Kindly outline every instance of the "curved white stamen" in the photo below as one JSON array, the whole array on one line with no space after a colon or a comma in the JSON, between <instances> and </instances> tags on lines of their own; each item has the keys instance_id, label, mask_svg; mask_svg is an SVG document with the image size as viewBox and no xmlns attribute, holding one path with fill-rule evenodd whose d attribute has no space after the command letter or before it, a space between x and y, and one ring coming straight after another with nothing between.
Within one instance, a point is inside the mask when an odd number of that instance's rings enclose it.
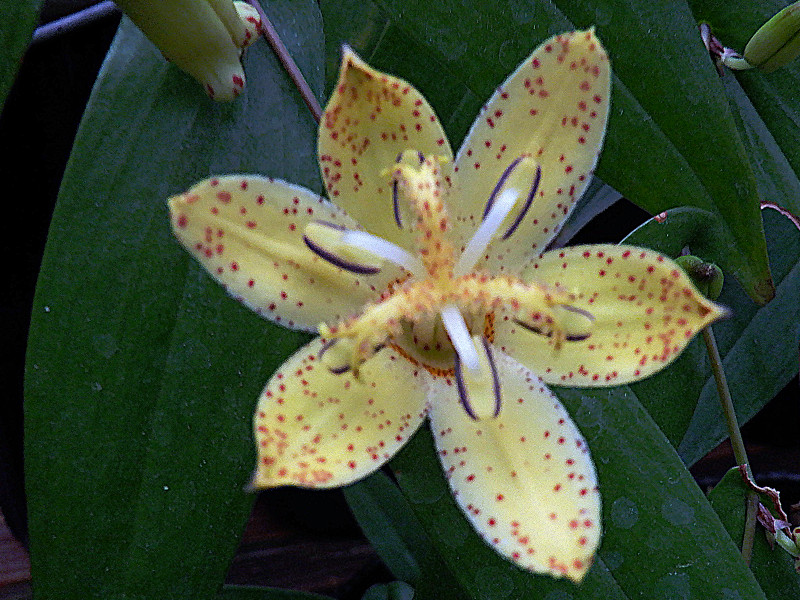
<instances>
[{"instance_id":1,"label":"curved white stamen","mask_svg":"<svg viewBox=\"0 0 800 600\"><path fill-rule=\"evenodd\" d=\"M402 248L384 239L366 232L349 230L342 234L340 242L363 250L392 262L402 267L416 277L424 276L426 270L421 261Z\"/></svg>"},{"instance_id":2,"label":"curved white stamen","mask_svg":"<svg viewBox=\"0 0 800 600\"><path fill-rule=\"evenodd\" d=\"M472 337L460 312L454 304L447 304L440 311L441 318L446 330L462 364L474 372L480 369L479 357L472 339Z\"/></svg>"},{"instance_id":3,"label":"curved white stamen","mask_svg":"<svg viewBox=\"0 0 800 600\"><path fill-rule=\"evenodd\" d=\"M520 195L519 190L510 188L504 190L498 197L473 236L469 241L454 268L454 277L461 277L471 270L483 254L500 226L515 204Z\"/></svg>"}]
</instances>

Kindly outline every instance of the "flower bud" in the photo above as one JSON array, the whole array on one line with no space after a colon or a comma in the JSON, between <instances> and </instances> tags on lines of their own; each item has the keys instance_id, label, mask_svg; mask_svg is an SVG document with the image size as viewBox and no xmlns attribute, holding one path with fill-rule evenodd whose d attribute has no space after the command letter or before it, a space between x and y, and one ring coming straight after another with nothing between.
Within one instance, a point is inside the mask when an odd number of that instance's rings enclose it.
<instances>
[{"instance_id":1,"label":"flower bud","mask_svg":"<svg viewBox=\"0 0 800 600\"><path fill-rule=\"evenodd\" d=\"M800 53L800 0L786 7L775 15L768 21L754 34L745 47L744 58L751 64L760 68L766 72L770 72L784 66Z\"/></svg>"},{"instance_id":2,"label":"flower bud","mask_svg":"<svg viewBox=\"0 0 800 600\"><path fill-rule=\"evenodd\" d=\"M240 59L242 49L257 37L260 20L256 11L247 3L228 0L119 0L120 6L149 39L160 49L164 57L199 81L211 98L222 101L233 100L244 88L245 78Z\"/></svg>"},{"instance_id":3,"label":"flower bud","mask_svg":"<svg viewBox=\"0 0 800 600\"><path fill-rule=\"evenodd\" d=\"M699 291L710 300L716 300L720 295L724 281L724 276L722 270L716 265L712 263L707 263L695 256L691 255L679 256L675 261L686 273L692 280Z\"/></svg>"}]
</instances>

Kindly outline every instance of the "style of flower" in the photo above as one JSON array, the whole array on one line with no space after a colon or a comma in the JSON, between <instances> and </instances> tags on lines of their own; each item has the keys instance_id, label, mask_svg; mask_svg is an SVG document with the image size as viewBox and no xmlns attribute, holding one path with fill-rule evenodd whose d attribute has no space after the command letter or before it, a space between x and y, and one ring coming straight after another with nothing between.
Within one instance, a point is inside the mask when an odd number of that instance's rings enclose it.
<instances>
[{"instance_id":1,"label":"style of flower","mask_svg":"<svg viewBox=\"0 0 800 600\"><path fill-rule=\"evenodd\" d=\"M473 126L455 160L437 117L423 97L409 83L372 69L345 47L339 80L319 127L319 159L326 188L335 205L307 190L281 181L251 176L226 176L205 181L170 201L173 228L179 240L232 295L262 315L290 328L318 330L320 335L287 360L270 379L258 403L254 421L258 460L251 486L340 487L369 475L391 458L427 418L454 498L473 526L497 552L529 570L580 581L590 566L601 536L598 482L586 442L548 385L611 386L641 379L659 370L676 357L697 332L724 314L724 310L702 297L676 264L651 250L612 244L544 251L586 187L600 151L609 109L610 69L605 52L591 29L558 36L542 44L496 91Z\"/></svg>"},{"instance_id":2,"label":"style of flower","mask_svg":"<svg viewBox=\"0 0 800 600\"><path fill-rule=\"evenodd\" d=\"M119 0L118 4L167 59L200 82L211 99L222 101L232 100L244 90L245 76L240 60L241 52L257 38L261 22L256 9L245 2L226 0Z\"/></svg>"}]
</instances>

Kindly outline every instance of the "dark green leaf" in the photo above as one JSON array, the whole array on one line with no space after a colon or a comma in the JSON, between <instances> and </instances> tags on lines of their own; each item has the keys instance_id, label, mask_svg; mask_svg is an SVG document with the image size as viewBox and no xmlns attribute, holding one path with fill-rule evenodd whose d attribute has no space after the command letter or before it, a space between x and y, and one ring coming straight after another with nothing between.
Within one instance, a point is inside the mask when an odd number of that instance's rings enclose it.
<instances>
[{"instance_id":1,"label":"dark green leaf","mask_svg":"<svg viewBox=\"0 0 800 600\"><path fill-rule=\"evenodd\" d=\"M588 441L597 467L604 505L603 520L604 537L596 563L580 586L526 573L494 553L472 530L451 498L428 431L420 432L391 463L400 485L428 530L437 532L433 539L465 589L474 597L490 600L511 597L521 599L598 599L682 598L702 600L721 597L765 598L721 524L675 452L629 387L592 390L557 390L560 397Z\"/></svg>"},{"instance_id":2,"label":"dark green leaf","mask_svg":"<svg viewBox=\"0 0 800 600\"><path fill-rule=\"evenodd\" d=\"M397 581L386 584L380 584L370 587L363 596L361 600L411 600L417 597L414 588L404 582Z\"/></svg>"},{"instance_id":3,"label":"dark green leaf","mask_svg":"<svg viewBox=\"0 0 800 600\"><path fill-rule=\"evenodd\" d=\"M267 588L244 586L226 586L215 596L216 600L332 600L329 596L291 590L287 590L274 588Z\"/></svg>"},{"instance_id":4,"label":"dark green leaf","mask_svg":"<svg viewBox=\"0 0 800 600\"><path fill-rule=\"evenodd\" d=\"M0 25L0 111L1 113L4 101L12 85L26 49L30 41L33 30L37 22L41 0L0 0L0 15L2 15L2 25Z\"/></svg>"},{"instance_id":5,"label":"dark green leaf","mask_svg":"<svg viewBox=\"0 0 800 600\"><path fill-rule=\"evenodd\" d=\"M370 477L344 489L348 504L364 533L392 572L395 577L411 584L417 589L417 597L439 600L456 599L463 597L464 592L441 558L422 524L416 517L408 501L387 475L379 471Z\"/></svg>"},{"instance_id":6,"label":"dark green leaf","mask_svg":"<svg viewBox=\"0 0 800 600\"><path fill-rule=\"evenodd\" d=\"M713 326L739 420L743 424L758 412L798 371L797 355L800 314L800 234L789 220L775 211L766 209L763 213L773 276L777 286L776 298L766 306L759 307L750 302L734 279L727 276L719 303L732 309L733 317ZM706 353L701 340L694 340L687 350L667 370L631 386L687 464L692 465L728 435ZM670 256L677 256L684 245L688 245L693 254L706 258L703 245L695 245L693 234L696 230L713 226L712 216L693 209L670 210L665 222L649 221L626 238L625 242L654 248Z\"/></svg>"},{"instance_id":7,"label":"dark green leaf","mask_svg":"<svg viewBox=\"0 0 800 600\"><path fill-rule=\"evenodd\" d=\"M729 77L725 79L725 87L735 119L739 128L755 173L762 200L774 203L796 215L800 215L800 181L788 161L772 134L739 84L734 78Z\"/></svg>"},{"instance_id":8,"label":"dark green leaf","mask_svg":"<svg viewBox=\"0 0 800 600\"><path fill-rule=\"evenodd\" d=\"M375 66L408 79L425 94L440 115L452 142L460 142L482 103L536 44L552 33L594 24L615 65L614 97L604 152L597 173L627 198L654 213L680 205L697 206L716 215L722 240L713 259L740 280L749 295L761 303L767 301L773 293L758 210L759 202L756 183L718 77L700 41L692 14L685 3L660 4L645 0L634 2L599 0L592 2L533 2L529 3L439 2L434 5L385 0L365 2L324 0L321 4L326 22L330 73L339 44L348 42Z\"/></svg>"},{"instance_id":9,"label":"dark green leaf","mask_svg":"<svg viewBox=\"0 0 800 600\"><path fill-rule=\"evenodd\" d=\"M800 60L795 60L785 67L769 74L754 70L725 75L737 79L744 89L750 101L766 125L794 171L800 174ZM697 19L709 22L713 31L723 44L742 53L749 39L762 24L787 5L786 0L762 0L758 2L719 2L715 0L690 0L691 7ZM794 202L796 207L800 200L795 198L784 198L784 202ZM775 200L783 206L783 202Z\"/></svg>"},{"instance_id":10,"label":"dark green leaf","mask_svg":"<svg viewBox=\"0 0 800 600\"><path fill-rule=\"evenodd\" d=\"M200 85L164 61L157 51L127 21L122 27L99 78L78 135L54 214L33 310L26 378L26 473L30 511L32 566L37 598L213 598L224 577L253 499L242 491L252 467L251 414L261 385L281 360L305 338L266 323L227 297L172 239L164 199L214 172L262 172L318 187L317 167L312 152L317 127L266 43L257 43L247 54L248 90L234 104L217 104L207 99ZM315 3L309 0L275 3L269 11L315 89L321 90L322 26Z\"/></svg>"},{"instance_id":11,"label":"dark green leaf","mask_svg":"<svg viewBox=\"0 0 800 600\"><path fill-rule=\"evenodd\" d=\"M800 576L795 569L794 559L777 545L772 549L767 541L763 527L757 526L750 565L768 600L796 600L800 595ZM734 542L740 545L744 534L747 489L737 468L732 468L709 494L711 504ZM771 502L764 500L764 505L771 508Z\"/></svg>"}]
</instances>

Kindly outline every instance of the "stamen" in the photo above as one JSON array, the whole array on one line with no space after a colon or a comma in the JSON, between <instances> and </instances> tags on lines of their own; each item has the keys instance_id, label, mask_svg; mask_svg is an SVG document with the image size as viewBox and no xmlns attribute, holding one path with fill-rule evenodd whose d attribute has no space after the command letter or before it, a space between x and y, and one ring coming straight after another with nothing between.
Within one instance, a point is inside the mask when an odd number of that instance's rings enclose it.
<instances>
[{"instance_id":1,"label":"stamen","mask_svg":"<svg viewBox=\"0 0 800 600\"><path fill-rule=\"evenodd\" d=\"M547 337L552 337L552 331L548 331L525 322L518 319L513 319L514 323L533 333Z\"/></svg>"},{"instance_id":2,"label":"stamen","mask_svg":"<svg viewBox=\"0 0 800 600\"><path fill-rule=\"evenodd\" d=\"M456 278L461 277L471 270L482 255L494 236L498 228L515 205L518 195L518 191L514 189L505 189L492 204L491 208L473 236L469 241L454 268L454 274Z\"/></svg>"},{"instance_id":3,"label":"stamen","mask_svg":"<svg viewBox=\"0 0 800 600\"><path fill-rule=\"evenodd\" d=\"M392 198L393 210L395 221L398 227L402 229L402 220L400 211L398 189L398 180L394 180L392 183ZM425 161L425 156L421 151L417 151L417 156L420 167ZM404 153L399 153L396 158L395 163L400 164L404 158Z\"/></svg>"},{"instance_id":4,"label":"stamen","mask_svg":"<svg viewBox=\"0 0 800 600\"><path fill-rule=\"evenodd\" d=\"M392 180L392 199L394 216L397 226L402 229L402 222L400 213L398 193L398 180ZM395 161L398 165L402 159L402 153L399 153Z\"/></svg>"},{"instance_id":5,"label":"stamen","mask_svg":"<svg viewBox=\"0 0 800 600\"><path fill-rule=\"evenodd\" d=\"M399 246L377 236L361 231L347 230L342 234L341 241L343 243L381 257L400 266L413 275L419 277L426 273L425 267L420 260Z\"/></svg>"},{"instance_id":6,"label":"stamen","mask_svg":"<svg viewBox=\"0 0 800 600\"><path fill-rule=\"evenodd\" d=\"M307 226L303 239L307 247L321 258L338 267L357 274L369 275L378 273L381 269L379 266L355 262L336 253L337 246L341 245L341 235L348 230L340 225L325 221L314 221ZM335 231L339 239L333 238L329 235L324 235L326 228ZM320 242L312 240L313 233L321 237ZM323 246L324 242L334 249L327 249Z\"/></svg>"},{"instance_id":7,"label":"stamen","mask_svg":"<svg viewBox=\"0 0 800 600\"><path fill-rule=\"evenodd\" d=\"M336 357L332 358L328 354L328 358L323 359L327 352L337 345L339 341L338 339L332 339L324 343L318 354L318 359L320 363L326 366L331 373L338 375L342 374L350 370L352 365L347 362L341 361L343 364L337 364Z\"/></svg>"},{"instance_id":8,"label":"stamen","mask_svg":"<svg viewBox=\"0 0 800 600\"><path fill-rule=\"evenodd\" d=\"M461 314L457 307L453 304L447 304L440 311L443 323L456 352L457 357L473 372L479 370L480 366L479 358L473 343L471 335Z\"/></svg>"},{"instance_id":9,"label":"stamen","mask_svg":"<svg viewBox=\"0 0 800 600\"><path fill-rule=\"evenodd\" d=\"M485 219L493 205L497 194L499 193L508 177L524 157L520 156L511 163L502 173L490 195L483 212L482 218Z\"/></svg>"},{"instance_id":10,"label":"stamen","mask_svg":"<svg viewBox=\"0 0 800 600\"><path fill-rule=\"evenodd\" d=\"M454 362L454 372L459 400L468 416L474 420L479 420L487 416L498 417L501 407L501 391L498 373L491 345L485 338L481 337L480 342L485 363L480 371L476 372L464 371L461 367L461 361L457 353ZM491 408L487 405L487 401L491 401ZM476 410L476 405L481 408ZM477 399L477 403L472 401Z\"/></svg>"},{"instance_id":11,"label":"stamen","mask_svg":"<svg viewBox=\"0 0 800 600\"><path fill-rule=\"evenodd\" d=\"M524 205L519 213L514 220L514 221L503 235L501 239L505 240L509 238L517 228L527 213L532 203L539 186L541 178L541 167L537 165L536 175L530 189Z\"/></svg>"}]
</instances>

